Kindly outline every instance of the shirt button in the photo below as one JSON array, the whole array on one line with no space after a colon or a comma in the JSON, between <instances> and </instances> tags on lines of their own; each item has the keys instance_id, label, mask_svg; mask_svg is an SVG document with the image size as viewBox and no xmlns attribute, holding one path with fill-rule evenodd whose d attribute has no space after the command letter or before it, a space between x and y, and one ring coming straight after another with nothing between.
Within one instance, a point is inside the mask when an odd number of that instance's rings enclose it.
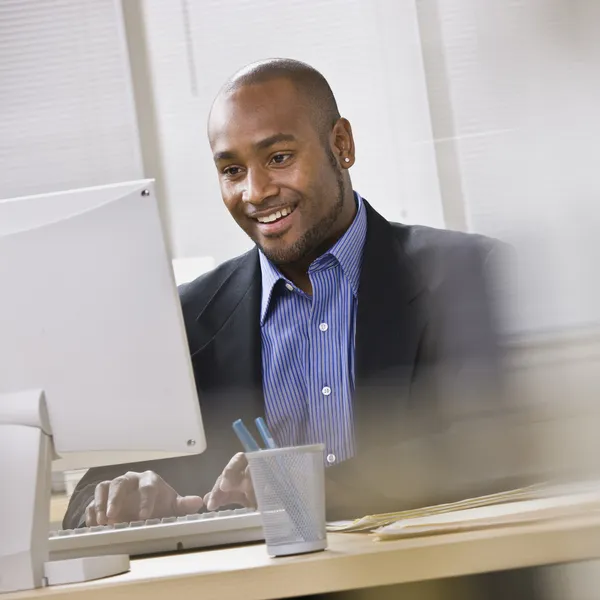
<instances>
[{"instance_id":1,"label":"shirt button","mask_svg":"<svg viewBox=\"0 0 600 600\"><path fill-rule=\"evenodd\" d=\"M328 330L328 324L324 322L319 325L319 327L320 331L324 332Z\"/></svg>"},{"instance_id":2,"label":"shirt button","mask_svg":"<svg viewBox=\"0 0 600 600\"><path fill-rule=\"evenodd\" d=\"M286 283L285 286L289 291L293 291L293 287L290 283Z\"/></svg>"},{"instance_id":3,"label":"shirt button","mask_svg":"<svg viewBox=\"0 0 600 600\"><path fill-rule=\"evenodd\" d=\"M331 464L335 462L336 460L336 456L333 454L331 453L327 455L326 459L329 464Z\"/></svg>"},{"instance_id":4,"label":"shirt button","mask_svg":"<svg viewBox=\"0 0 600 600\"><path fill-rule=\"evenodd\" d=\"M329 396L331 393L331 388L327 386L326 386L322 388L322 394L326 396Z\"/></svg>"}]
</instances>

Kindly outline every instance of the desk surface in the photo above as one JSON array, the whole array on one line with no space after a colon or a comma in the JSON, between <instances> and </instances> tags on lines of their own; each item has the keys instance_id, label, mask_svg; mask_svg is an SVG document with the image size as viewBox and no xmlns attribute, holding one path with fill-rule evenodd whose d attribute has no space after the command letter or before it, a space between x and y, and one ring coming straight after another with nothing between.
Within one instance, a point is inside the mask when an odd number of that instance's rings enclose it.
<instances>
[{"instance_id":1,"label":"desk surface","mask_svg":"<svg viewBox=\"0 0 600 600\"><path fill-rule=\"evenodd\" d=\"M308 555L271 559L266 554L264 544L180 554L132 561L131 572L119 576L87 583L4 595L1 600L43 599L60 600L138 599L149 600L171 598L179 600L196 600L200 597L237 600L242 596L247 600L261 600L419 581L531 566L569 562L600 558L600 515L550 522L507 527L484 531L424 537L398 541L376 542L366 534L330 534L328 551Z\"/></svg>"}]
</instances>

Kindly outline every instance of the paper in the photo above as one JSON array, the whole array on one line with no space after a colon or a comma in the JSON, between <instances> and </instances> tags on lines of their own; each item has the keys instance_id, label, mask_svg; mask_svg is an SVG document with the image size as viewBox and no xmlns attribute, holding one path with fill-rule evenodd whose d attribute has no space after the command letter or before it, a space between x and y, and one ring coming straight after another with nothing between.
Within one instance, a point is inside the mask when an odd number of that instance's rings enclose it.
<instances>
[{"instance_id":1,"label":"paper","mask_svg":"<svg viewBox=\"0 0 600 600\"><path fill-rule=\"evenodd\" d=\"M474 509L491 506L505 505L520 502L549 498L569 496L576 494L596 493L600 495L600 483L594 482L565 486L541 484L463 500L456 502L384 514L368 515L353 521L341 521L328 523L327 529L331 532L372 532L376 530L380 532L381 528L398 522L404 522L410 519L417 519L452 514L469 509Z\"/></svg>"},{"instance_id":2,"label":"paper","mask_svg":"<svg viewBox=\"0 0 600 600\"><path fill-rule=\"evenodd\" d=\"M536 499L455 511L449 513L404 519L380 528L375 531L378 540L466 531L567 517L600 510L600 488L598 491L556 497Z\"/></svg>"}]
</instances>

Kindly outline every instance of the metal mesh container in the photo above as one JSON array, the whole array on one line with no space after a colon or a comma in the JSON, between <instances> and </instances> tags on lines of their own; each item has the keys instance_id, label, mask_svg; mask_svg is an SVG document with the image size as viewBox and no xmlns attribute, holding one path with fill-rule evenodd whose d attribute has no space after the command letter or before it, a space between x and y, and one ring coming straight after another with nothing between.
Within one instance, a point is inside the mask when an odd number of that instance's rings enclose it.
<instances>
[{"instance_id":1,"label":"metal mesh container","mask_svg":"<svg viewBox=\"0 0 600 600\"><path fill-rule=\"evenodd\" d=\"M264 450L246 454L259 510L261 514L268 554L272 556L280 556L318 551L327 548L325 505L324 448L322 444Z\"/></svg>"}]
</instances>

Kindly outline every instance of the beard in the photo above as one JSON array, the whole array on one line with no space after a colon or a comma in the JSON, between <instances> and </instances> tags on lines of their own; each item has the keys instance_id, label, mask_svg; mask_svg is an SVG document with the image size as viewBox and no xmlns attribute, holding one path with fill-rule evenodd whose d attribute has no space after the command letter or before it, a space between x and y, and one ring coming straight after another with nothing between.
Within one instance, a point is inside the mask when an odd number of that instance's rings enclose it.
<instances>
[{"instance_id":1,"label":"beard","mask_svg":"<svg viewBox=\"0 0 600 600\"><path fill-rule=\"evenodd\" d=\"M276 265L283 265L302 261L311 255L318 256L328 248L324 247L329 237L331 231L338 219L342 211L344 202L345 188L341 169L333 153L329 150L328 158L336 173L337 191L337 197L327 214L290 246L277 249L266 249L261 247L262 251L269 260Z\"/></svg>"}]
</instances>

